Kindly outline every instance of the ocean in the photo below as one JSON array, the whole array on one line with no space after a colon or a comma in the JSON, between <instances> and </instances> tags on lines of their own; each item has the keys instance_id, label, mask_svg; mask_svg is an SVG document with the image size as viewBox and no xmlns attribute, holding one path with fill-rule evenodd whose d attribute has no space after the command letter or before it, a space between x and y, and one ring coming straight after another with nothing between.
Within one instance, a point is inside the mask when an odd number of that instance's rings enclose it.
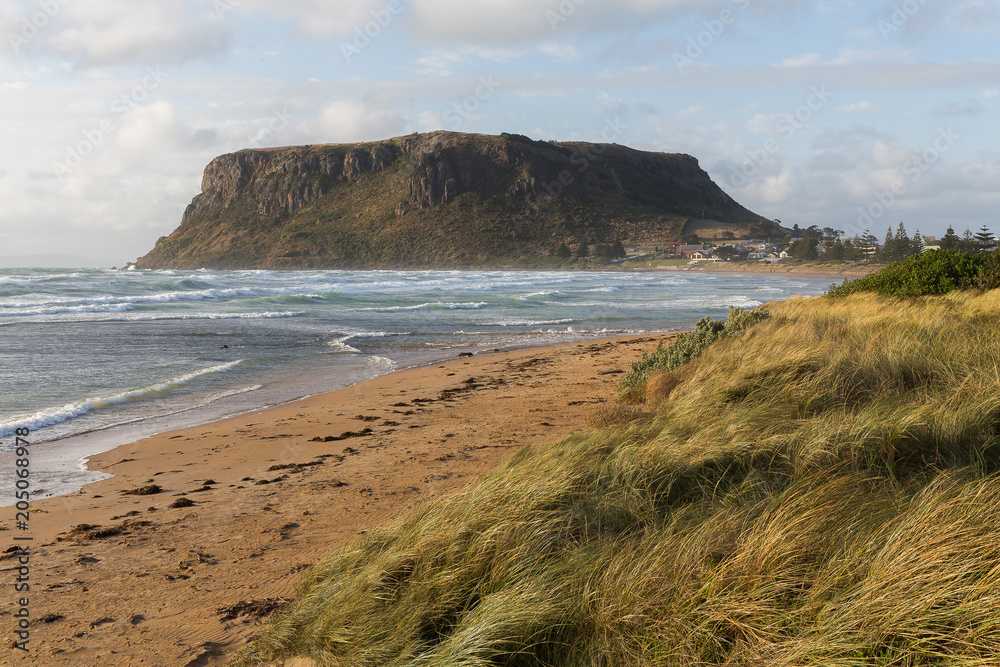
<instances>
[{"instance_id":1,"label":"ocean","mask_svg":"<svg viewBox=\"0 0 1000 667\"><path fill-rule=\"evenodd\" d=\"M0 269L0 359L4 373L0 414L0 454L12 447L16 428L29 428L33 451L49 454L33 462L32 478L51 481L37 497L66 492L95 477L85 474L84 457L140 437L341 388L386 372L455 358L461 352L531 347L610 336L686 330L705 315L723 319L731 306L750 308L771 300L822 294L831 280L766 274L749 276L679 271L645 272L419 271L135 271L65 269ZM9 465L0 470L0 501L10 495Z\"/></svg>"}]
</instances>

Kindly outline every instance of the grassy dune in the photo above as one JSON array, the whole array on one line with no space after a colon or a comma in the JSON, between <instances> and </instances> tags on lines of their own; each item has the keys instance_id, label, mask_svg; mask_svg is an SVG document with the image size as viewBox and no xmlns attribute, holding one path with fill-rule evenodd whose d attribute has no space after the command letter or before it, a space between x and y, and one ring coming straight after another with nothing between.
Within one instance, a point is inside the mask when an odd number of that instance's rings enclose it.
<instances>
[{"instance_id":1,"label":"grassy dune","mask_svg":"<svg viewBox=\"0 0 1000 667\"><path fill-rule=\"evenodd\" d=\"M993 665L1000 650L1000 483L995 475L1000 459L1000 291L905 299L856 294L843 298L796 299L767 305L768 315L719 337L693 360L662 371L648 364L627 380L626 401L595 414L587 428L550 447L524 449L499 468L454 496L433 502L338 549L309 573L295 603L278 614L233 665L266 665L301 654L321 665L535 666L548 665Z\"/></svg>"}]
</instances>

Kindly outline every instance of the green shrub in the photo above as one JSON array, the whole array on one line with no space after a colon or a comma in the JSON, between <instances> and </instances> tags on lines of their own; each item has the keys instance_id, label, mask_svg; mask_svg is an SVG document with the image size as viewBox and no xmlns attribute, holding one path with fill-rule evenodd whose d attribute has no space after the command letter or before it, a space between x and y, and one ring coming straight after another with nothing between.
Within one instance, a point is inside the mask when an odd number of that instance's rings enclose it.
<instances>
[{"instance_id":1,"label":"green shrub","mask_svg":"<svg viewBox=\"0 0 1000 667\"><path fill-rule=\"evenodd\" d=\"M973 255L944 250L918 254L891 265L877 272L861 278L846 281L840 286L831 286L828 296L841 297L860 292L870 292L889 297L911 297L943 294L962 288L975 287L989 261L986 255ZM984 284L991 282L996 286L1000 286L1000 270L995 259L992 263L992 279L985 279Z\"/></svg>"},{"instance_id":2,"label":"green shrub","mask_svg":"<svg viewBox=\"0 0 1000 667\"><path fill-rule=\"evenodd\" d=\"M985 291L1000 288L1000 253L992 253L986 260L979 274L971 283L971 288L981 291Z\"/></svg>"},{"instance_id":3,"label":"green shrub","mask_svg":"<svg viewBox=\"0 0 1000 667\"><path fill-rule=\"evenodd\" d=\"M697 322L694 331L682 333L676 336L669 346L663 347L662 342L652 354L643 353L640 359L632 364L630 370L623 379L619 387L622 397L627 400L642 400L646 381L654 371L671 371L700 356L704 350L717 340L743 331L753 324L767 317L769 313L764 309L746 310L732 306L726 321L715 321L706 316Z\"/></svg>"}]
</instances>

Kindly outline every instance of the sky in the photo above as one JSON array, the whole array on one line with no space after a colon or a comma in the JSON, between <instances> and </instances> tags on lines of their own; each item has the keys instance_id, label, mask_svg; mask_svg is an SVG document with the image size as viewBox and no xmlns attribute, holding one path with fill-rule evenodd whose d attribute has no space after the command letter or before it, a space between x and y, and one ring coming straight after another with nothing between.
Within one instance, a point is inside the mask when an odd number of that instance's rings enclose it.
<instances>
[{"instance_id":1,"label":"sky","mask_svg":"<svg viewBox=\"0 0 1000 667\"><path fill-rule=\"evenodd\" d=\"M726 192L754 212L785 225L831 227L852 236L869 230L881 240L889 227L941 237L946 228L1000 231L1000 0L458 0L0 0L0 258L32 258L110 266L136 259L179 225L184 209L200 191L203 168L217 155L254 147L366 141L440 129L490 134L521 133L536 139L613 142L638 149L691 154Z\"/></svg>"}]
</instances>

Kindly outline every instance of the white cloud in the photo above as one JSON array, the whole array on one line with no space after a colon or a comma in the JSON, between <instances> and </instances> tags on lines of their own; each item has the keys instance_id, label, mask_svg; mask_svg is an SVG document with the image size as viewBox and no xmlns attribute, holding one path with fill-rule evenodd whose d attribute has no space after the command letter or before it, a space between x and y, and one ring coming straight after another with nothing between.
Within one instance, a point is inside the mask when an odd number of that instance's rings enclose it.
<instances>
[{"instance_id":1,"label":"white cloud","mask_svg":"<svg viewBox=\"0 0 1000 667\"><path fill-rule=\"evenodd\" d=\"M115 135L116 147L133 151L177 151L199 146L211 145L217 134L214 130L193 130L183 122L177 108L171 103L164 101L158 101L148 105L132 110L123 120L120 128Z\"/></svg>"},{"instance_id":2,"label":"white cloud","mask_svg":"<svg viewBox=\"0 0 1000 667\"><path fill-rule=\"evenodd\" d=\"M575 46L571 44L548 42L542 42L537 45L538 50L545 55L562 62L570 62L579 58L581 54L580 50Z\"/></svg>"},{"instance_id":3,"label":"white cloud","mask_svg":"<svg viewBox=\"0 0 1000 667\"><path fill-rule=\"evenodd\" d=\"M329 37L342 38L355 35L357 31L381 34L392 29L393 25L400 21L404 0L282 0L278 3L274 0L219 0L235 6L234 13L224 15L225 19L243 12L255 12L290 19L296 22L302 32L311 38L318 39Z\"/></svg>"},{"instance_id":4,"label":"white cloud","mask_svg":"<svg viewBox=\"0 0 1000 667\"><path fill-rule=\"evenodd\" d=\"M740 3L718 0L707 2L696 0L621 0L616 3L579 0L412 0L411 7L415 34L424 44L441 42L490 45L531 43L571 34L603 32L633 31L649 27L651 22L665 21L689 14L717 17L721 10L740 11ZM795 6L790 0L762 0L753 4L763 9Z\"/></svg>"},{"instance_id":5,"label":"white cloud","mask_svg":"<svg viewBox=\"0 0 1000 667\"><path fill-rule=\"evenodd\" d=\"M316 121L317 140L336 143L377 140L406 133L409 125L406 119L393 110L382 108L372 108L361 102L354 100L335 100L327 103L320 109Z\"/></svg>"},{"instance_id":6,"label":"white cloud","mask_svg":"<svg viewBox=\"0 0 1000 667\"><path fill-rule=\"evenodd\" d=\"M933 111L933 115L944 118L950 117L967 116L971 117L978 116L986 111L978 99L970 98L964 105L956 102L951 102L937 108Z\"/></svg>"},{"instance_id":7,"label":"white cloud","mask_svg":"<svg viewBox=\"0 0 1000 667\"><path fill-rule=\"evenodd\" d=\"M950 3L948 17L946 23L955 32L979 35L1000 35L1000 4L995 0L966 0L964 1Z\"/></svg>"},{"instance_id":8,"label":"white cloud","mask_svg":"<svg viewBox=\"0 0 1000 667\"><path fill-rule=\"evenodd\" d=\"M898 46L895 45L881 49L860 49L853 47L845 47L838 50L837 56L829 60L824 60L820 53L810 52L801 54L782 60L781 66L787 68L798 68L822 66L849 66L877 62L909 62L913 55L911 51Z\"/></svg>"},{"instance_id":9,"label":"white cloud","mask_svg":"<svg viewBox=\"0 0 1000 667\"><path fill-rule=\"evenodd\" d=\"M223 25L189 11L192 5L181 1L168 3L149 0L74 0L67 4L60 15L61 24L46 37L47 46L60 56L90 67L147 62L171 63L202 58L223 52L228 47L229 36Z\"/></svg>"},{"instance_id":10,"label":"white cloud","mask_svg":"<svg viewBox=\"0 0 1000 667\"><path fill-rule=\"evenodd\" d=\"M805 67L818 65L822 63L822 56L818 53L812 52L808 52L786 59L782 61L782 66L787 67Z\"/></svg>"},{"instance_id":11,"label":"white cloud","mask_svg":"<svg viewBox=\"0 0 1000 667\"><path fill-rule=\"evenodd\" d=\"M428 132L437 130L447 127L442 113L425 111L418 114L417 118L417 122L422 132Z\"/></svg>"},{"instance_id":12,"label":"white cloud","mask_svg":"<svg viewBox=\"0 0 1000 667\"><path fill-rule=\"evenodd\" d=\"M776 134L776 125L783 116L774 116L757 113L747 123L747 129L753 134L758 134L772 135Z\"/></svg>"},{"instance_id":13,"label":"white cloud","mask_svg":"<svg viewBox=\"0 0 1000 667\"><path fill-rule=\"evenodd\" d=\"M992 88L994 89L983 89L981 92L981 97L989 99L1000 98L1000 89Z\"/></svg>"},{"instance_id":14,"label":"white cloud","mask_svg":"<svg viewBox=\"0 0 1000 667\"><path fill-rule=\"evenodd\" d=\"M878 110L878 106L867 100L857 102L835 107L836 110L847 113L854 113L872 111Z\"/></svg>"},{"instance_id":15,"label":"white cloud","mask_svg":"<svg viewBox=\"0 0 1000 667\"><path fill-rule=\"evenodd\" d=\"M418 66L416 72L423 76L450 76L454 74L457 65L467 62L477 58L494 62L500 62L522 56L522 52L512 49L465 46L460 48L444 49L432 49L415 61Z\"/></svg>"}]
</instances>

